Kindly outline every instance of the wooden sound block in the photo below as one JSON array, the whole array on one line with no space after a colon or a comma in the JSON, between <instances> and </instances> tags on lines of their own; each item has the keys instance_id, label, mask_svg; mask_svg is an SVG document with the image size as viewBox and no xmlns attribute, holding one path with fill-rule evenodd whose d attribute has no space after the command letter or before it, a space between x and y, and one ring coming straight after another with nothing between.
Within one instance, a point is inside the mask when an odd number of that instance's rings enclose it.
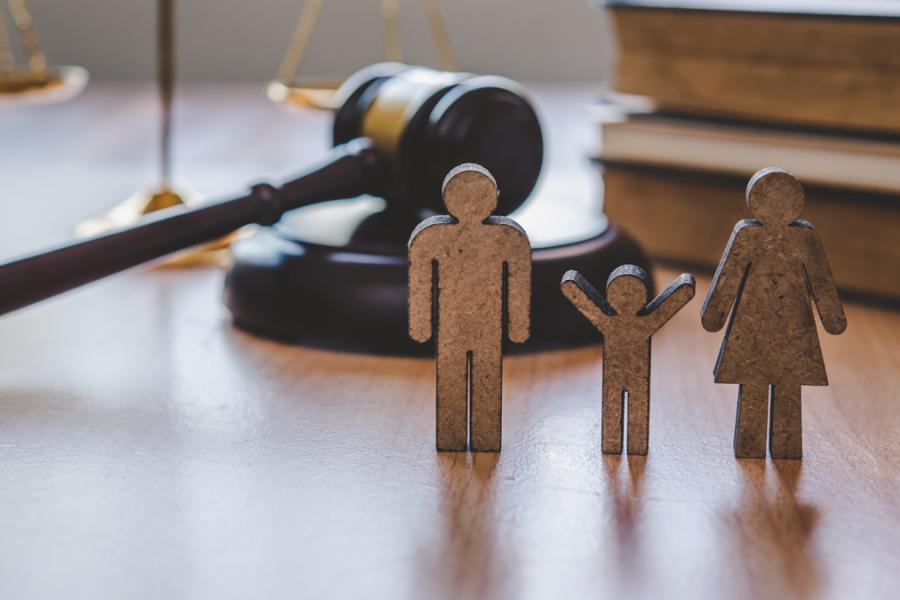
<instances>
[{"instance_id":1,"label":"wooden sound block","mask_svg":"<svg viewBox=\"0 0 900 600\"><path fill-rule=\"evenodd\" d=\"M384 200L366 197L355 200L318 204L293 211L274 227L264 229L232 245L233 262L225 282L225 301L237 326L257 334L288 342L331 347L343 350L399 354L434 354L433 344L416 344L407 336L407 243L412 230L422 218L421 214L395 216L384 210ZM638 245L597 211L571 217L567 224L541 217L541 211L525 210L513 215L525 229L533 245L532 300L532 335L526 344L511 344L509 351L534 350L597 342L596 330L571 307L558 288L564 272L575 268L591 281L604 281L619 264L632 263L649 271L650 263Z\"/></svg>"}]
</instances>

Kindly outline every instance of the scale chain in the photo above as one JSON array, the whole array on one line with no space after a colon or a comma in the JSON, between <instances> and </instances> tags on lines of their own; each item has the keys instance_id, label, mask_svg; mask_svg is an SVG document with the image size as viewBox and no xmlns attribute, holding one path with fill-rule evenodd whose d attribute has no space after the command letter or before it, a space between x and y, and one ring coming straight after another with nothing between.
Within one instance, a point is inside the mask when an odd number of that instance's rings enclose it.
<instances>
[{"instance_id":1,"label":"scale chain","mask_svg":"<svg viewBox=\"0 0 900 600\"><path fill-rule=\"evenodd\" d=\"M20 33L22 44L26 54L28 64L31 71L38 74L44 74L47 69L46 59L43 53L41 52L37 38L33 30L33 22L24 0L9 0L9 9L15 23Z\"/></svg>"}]
</instances>

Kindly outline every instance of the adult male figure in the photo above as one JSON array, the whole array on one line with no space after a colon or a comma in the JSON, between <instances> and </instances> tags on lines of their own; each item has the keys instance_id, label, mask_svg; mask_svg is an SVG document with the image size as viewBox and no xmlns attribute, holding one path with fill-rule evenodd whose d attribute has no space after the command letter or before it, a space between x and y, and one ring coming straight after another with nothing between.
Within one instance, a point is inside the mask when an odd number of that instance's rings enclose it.
<instances>
[{"instance_id":1,"label":"adult male figure","mask_svg":"<svg viewBox=\"0 0 900 600\"><path fill-rule=\"evenodd\" d=\"M497 183L487 170L475 164L464 164L451 171L443 183L443 198L449 214L428 218L417 226L409 240L409 334L415 341L424 342L436 335L437 389L436 449L454 451L499 451L501 446L502 392L502 340L506 315L509 340L520 343L526 341L530 334L531 248L525 231L510 218L490 215L497 205Z\"/></svg>"}]
</instances>

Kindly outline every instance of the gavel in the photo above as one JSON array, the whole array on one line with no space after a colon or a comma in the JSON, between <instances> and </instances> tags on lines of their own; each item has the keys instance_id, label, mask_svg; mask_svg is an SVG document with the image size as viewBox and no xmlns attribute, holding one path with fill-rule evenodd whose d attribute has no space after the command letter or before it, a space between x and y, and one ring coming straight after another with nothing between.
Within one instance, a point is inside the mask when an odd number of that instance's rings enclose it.
<instances>
[{"instance_id":1,"label":"gavel","mask_svg":"<svg viewBox=\"0 0 900 600\"><path fill-rule=\"evenodd\" d=\"M441 183L447 172L462 162L477 162L491 170L501 191L497 214L508 214L523 203L537 182L543 156L543 140L538 117L518 84L501 77L451 73L393 63L379 63L353 74L337 92L340 105L334 116L332 152L321 163L279 187L264 182L253 186L248 194L237 198L212 202L196 208L177 206L148 215L139 224L0 264L0 311L1 315L174 252L216 239L248 224L274 225L286 211L316 203L368 194L386 198L390 209L415 214L425 209L441 211Z\"/></svg>"}]
</instances>

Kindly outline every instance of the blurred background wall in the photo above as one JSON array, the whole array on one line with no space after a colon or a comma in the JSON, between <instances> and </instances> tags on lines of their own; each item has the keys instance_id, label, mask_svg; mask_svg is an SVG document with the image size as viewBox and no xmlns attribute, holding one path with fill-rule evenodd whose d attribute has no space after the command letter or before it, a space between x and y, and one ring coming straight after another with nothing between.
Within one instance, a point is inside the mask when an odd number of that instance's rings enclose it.
<instances>
[{"instance_id":1,"label":"blurred background wall","mask_svg":"<svg viewBox=\"0 0 900 600\"><path fill-rule=\"evenodd\" d=\"M559 80L600 80L609 72L611 43L609 25L593 0L440 0L451 42L461 69L506 75L524 81ZM177 0L179 78L189 80L266 80L274 77L305 0ZM29 0L41 43L53 63L87 66L95 80L144 79L153 76L156 5L155 0ZM383 31L378 0L325 0L318 26L308 50L303 70L309 74L345 74L383 57ZM421 0L399 0L402 38L407 63L437 64Z\"/></svg>"}]
</instances>

